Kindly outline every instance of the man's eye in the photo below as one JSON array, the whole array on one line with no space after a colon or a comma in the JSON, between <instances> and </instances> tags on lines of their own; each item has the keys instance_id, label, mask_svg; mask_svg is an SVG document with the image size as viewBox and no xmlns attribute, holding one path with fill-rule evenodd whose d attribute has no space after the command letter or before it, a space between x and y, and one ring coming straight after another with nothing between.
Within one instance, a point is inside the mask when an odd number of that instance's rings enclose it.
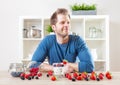
<instances>
[{"instance_id":1,"label":"man's eye","mask_svg":"<svg viewBox=\"0 0 120 85\"><path fill-rule=\"evenodd\" d=\"M66 22L61 22L61 24L64 24Z\"/></svg>"},{"instance_id":2,"label":"man's eye","mask_svg":"<svg viewBox=\"0 0 120 85\"><path fill-rule=\"evenodd\" d=\"M67 22L67 24L70 24L70 22Z\"/></svg>"}]
</instances>

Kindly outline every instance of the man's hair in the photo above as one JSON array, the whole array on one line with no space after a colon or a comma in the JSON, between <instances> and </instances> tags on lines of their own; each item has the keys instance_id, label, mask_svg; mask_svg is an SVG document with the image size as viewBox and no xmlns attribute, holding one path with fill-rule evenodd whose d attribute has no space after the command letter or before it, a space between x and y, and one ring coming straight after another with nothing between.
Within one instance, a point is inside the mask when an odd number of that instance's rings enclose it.
<instances>
[{"instance_id":1,"label":"man's hair","mask_svg":"<svg viewBox=\"0 0 120 85\"><path fill-rule=\"evenodd\" d=\"M63 8L58 8L52 15L50 19L50 23L51 25L55 25L57 22L57 15L60 14L64 15L68 15L70 19L70 16L67 9Z\"/></svg>"}]
</instances>

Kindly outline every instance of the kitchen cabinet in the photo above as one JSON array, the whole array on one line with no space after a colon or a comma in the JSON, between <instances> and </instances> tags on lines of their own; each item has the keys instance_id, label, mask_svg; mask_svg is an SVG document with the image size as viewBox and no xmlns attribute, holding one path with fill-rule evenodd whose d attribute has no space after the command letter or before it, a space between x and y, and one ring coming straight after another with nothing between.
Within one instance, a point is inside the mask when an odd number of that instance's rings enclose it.
<instances>
[{"instance_id":1,"label":"kitchen cabinet","mask_svg":"<svg viewBox=\"0 0 120 85\"><path fill-rule=\"evenodd\" d=\"M86 42L92 53L95 64L95 70L98 71L105 71L109 70L109 16L107 15L79 15L75 16L71 15L71 26L70 33L81 36ZM19 29L20 35L20 58L22 62L27 64L30 61L33 54L37 46L45 36L49 35L49 34L46 30L46 28L50 23L49 17L35 17L33 16L29 17L25 16L21 16L20 19ZM32 30L33 28L39 30L38 35L40 36L33 36L31 32L31 28ZM32 37L30 36L32 35Z\"/></svg>"}]
</instances>

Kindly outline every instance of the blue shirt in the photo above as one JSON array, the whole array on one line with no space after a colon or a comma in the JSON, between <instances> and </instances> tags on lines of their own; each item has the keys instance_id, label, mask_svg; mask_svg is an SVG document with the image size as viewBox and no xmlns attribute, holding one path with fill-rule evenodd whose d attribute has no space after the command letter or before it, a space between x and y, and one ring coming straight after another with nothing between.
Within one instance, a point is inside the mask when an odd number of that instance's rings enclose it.
<instances>
[{"instance_id":1,"label":"blue shirt","mask_svg":"<svg viewBox=\"0 0 120 85\"><path fill-rule=\"evenodd\" d=\"M33 61L35 61L41 63L46 59L47 56L48 58L48 59L49 64L53 65L52 64L57 62L58 63L62 62L64 59L68 61L69 62L73 63L76 62L76 58L80 59L79 60L78 64L79 72L92 72L94 69L94 65L92 57L90 52L86 44L83 39L79 36L73 35L69 35L69 39L68 43L64 44L59 44L56 39L56 36L54 35L49 35L45 37L38 46L36 50L33 55L32 60Z\"/></svg>"}]
</instances>

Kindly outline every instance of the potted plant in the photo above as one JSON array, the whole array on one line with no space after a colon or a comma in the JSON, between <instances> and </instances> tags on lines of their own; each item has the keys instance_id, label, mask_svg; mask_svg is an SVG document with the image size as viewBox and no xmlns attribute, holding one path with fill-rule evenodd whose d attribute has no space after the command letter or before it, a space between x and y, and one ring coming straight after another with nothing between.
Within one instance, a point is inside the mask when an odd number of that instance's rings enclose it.
<instances>
[{"instance_id":1,"label":"potted plant","mask_svg":"<svg viewBox=\"0 0 120 85\"><path fill-rule=\"evenodd\" d=\"M82 3L84 4L80 4L76 3L70 6L72 11L72 14L75 15L96 15L96 5L94 4L89 5Z\"/></svg>"},{"instance_id":2,"label":"potted plant","mask_svg":"<svg viewBox=\"0 0 120 85\"><path fill-rule=\"evenodd\" d=\"M46 30L49 34L53 34L54 32L52 29L51 25L47 25Z\"/></svg>"}]
</instances>

